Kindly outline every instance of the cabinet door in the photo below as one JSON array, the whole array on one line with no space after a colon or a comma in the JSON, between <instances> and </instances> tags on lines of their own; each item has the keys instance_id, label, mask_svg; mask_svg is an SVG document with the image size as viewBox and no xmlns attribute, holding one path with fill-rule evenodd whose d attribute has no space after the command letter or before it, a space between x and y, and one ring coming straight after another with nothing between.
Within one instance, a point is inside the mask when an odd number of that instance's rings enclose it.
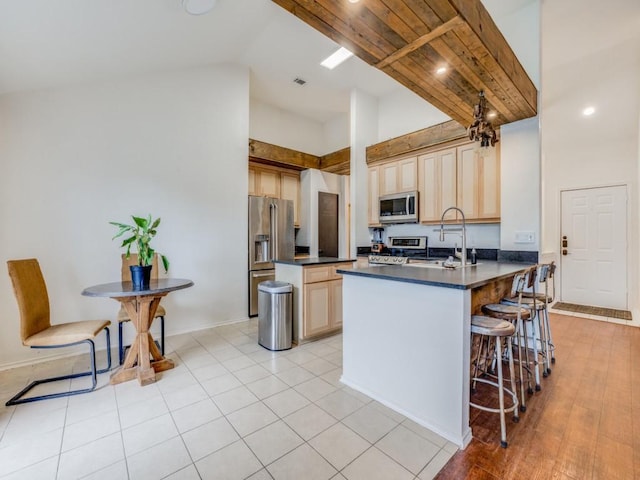
<instances>
[{"instance_id":1,"label":"cabinet door","mask_svg":"<svg viewBox=\"0 0 640 480\"><path fill-rule=\"evenodd\" d=\"M479 162L478 162L474 144L469 144L457 148L458 183L457 200L457 205L464 213L467 220L476 219L479 217L478 192L479 178Z\"/></svg>"},{"instance_id":2,"label":"cabinet door","mask_svg":"<svg viewBox=\"0 0 640 480\"><path fill-rule=\"evenodd\" d=\"M384 164L379 166L379 195L385 195L395 193L397 193L398 180L399 176L398 169L398 162L390 162L392 163Z\"/></svg>"},{"instance_id":3,"label":"cabinet door","mask_svg":"<svg viewBox=\"0 0 640 480\"><path fill-rule=\"evenodd\" d=\"M484 219L499 219L500 215L500 168L499 147L489 147L480 149L479 202L479 208L478 217Z\"/></svg>"},{"instance_id":4,"label":"cabinet door","mask_svg":"<svg viewBox=\"0 0 640 480\"><path fill-rule=\"evenodd\" d=\"M249 167L248 174L248 194L251 195L257 195L256 180L256 174L255 169Z\"/></svg>"},{"instance_id":5,"label":"cabinet door","mask_svg":"<svg viewBox=\"0 0 640 480\"><path fill-rule=\"evenodd\" d=\"M256 179L259 195L276 198L280 198L280 173L276 171L259 169L255 171L258 175Z\"/></svg>"},{"instance_id":6,"label":"cabinet door","mask_svg":"<svg viewBox=\"0 0 640 480\"><path fill-rule=\"evenodd\" d=\"M304 285L304 306L303 337L305 338L326 332L330 329L331 313L331 287L332 281L313 283Z\"/></svg>"},{"instance_id":7,"label":"cabinet door","mask_svg":"<svg viewBox=\"0 0 640 480\"><path fill-rule=\"evenodd\" d=\"M400 160L397 163L397 192L405 192L417 190L417 157L411 157L406 159Z\"/></svg>"},{"instance_id":8,"label":"cabinet door","mask_svg":"<svg viewBox=\"0 0 640 480\"><path fill-rule=\"evenodd\" d=\"M291 200L293 201L294 215L294 225L299 227L299 217L300 195L300 179L299 175L290 173L281 172L280 175L281 180L280 187L280 195L282 199Z\"/></svg>"},{"instance_id":9,"label":"cabinet door","mask_svg":"<svg viewBox=\"0 0 640 480\"><path fill-rule=\"evenodd\" d=\"M448 150L432 152L418 157L419 186L420 196L420 222L440 222L443 211L448 207L455 206L457 202L456 149L448 149ZM449 212L444 220L455 220L456 212Z\"/></svg>"},{"instance_id":10,"label":"cabinet door","mask_svg":"<svg viewBox=\"0 0 640 480\"><path fill-rule=\"evenodd\" d=\"M435 152L418 156L419 193L419 200L420 208L419 213L421 222L432 222L439 221L441 213L440 196L440 183L438 180L440 176L440 166Z\"/></svg>"},{"instance_id":11,"label":"cabinet door","mask_svg":"<svg viewBox=\"0 0 640 480\"><path fill-rule=\"evenodd\" d=\"M497 147L480 147L471 144L458 147L458 205L464 212L467 220L499 220L500 214L500 181L499 152Z\"/></svg>"},{"instance_id":12,"label":"cabinet door","mask_svg":"<svg viewBox=\"0 0 640 480\"><path fill-rule=\"evenodd\" d=\"M341 280L334 280L329 282L331 291L330 299L331 303L331 317L330 328L338 328L342 327L343 319L343 311L342 307L343 303L342 294L342 285L343 281Z\"/></svg>"},{"instance_id":13,"label":"cabinet door","mask_svg":"<svg viewBox=\"0 0 640 480\"><path fill-rule=\"evenodd\" d=\"M368 224L375 226L379 225L379 174L379 167L369 167L368 172Z\"/></svg>"},{"instance_id":14,"label":"cabinet door","mask_svg":"<svg viewBox=\"0 0 640 480\"><path fill-rule=\"evenodd\" d=\"M440 221L443 211L451 206L457 206L457 168L456 149L449 149L438 153L439 175L439 181L440 185L439 198L440 203L439 208L439 212L437 220ZM457 215L456 211L451 211L445 216L444 220L452 220L456 219Z\"/></svg>"}]
</instances>

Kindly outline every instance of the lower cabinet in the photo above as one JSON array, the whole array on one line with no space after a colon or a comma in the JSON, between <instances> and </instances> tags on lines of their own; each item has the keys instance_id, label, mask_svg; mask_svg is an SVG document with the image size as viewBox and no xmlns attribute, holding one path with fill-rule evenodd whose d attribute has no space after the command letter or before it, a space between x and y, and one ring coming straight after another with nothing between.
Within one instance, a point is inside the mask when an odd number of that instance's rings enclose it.
<instances>
[{"instance_id":1,"label":"lower cabinet","mask_svg":"<svg viewBox=\"0 0 640 480\"><path fill-rule=\"evenodd\" d=\"M308 284L304 285L304 302L303 339L324 333L342 327L342 279Z\"/></svg>"},{"instance_id":2,"label":"lower cabinet","mask_svg":"<svg viewBox=\"0 0 640 480\"><path fill-rule=\"evenodd\" d=\"M337 269L348 269L353 267L353 262L343 262L339 263L308 265L297 265L276 263L276 280L283 281L293 284L294 288L293 309L293 333L295 342L307 341L317 337L332 333L339 332L342 327L343 316L342 307L342 275L337 273Z\"/></svg>"}]
</instances>

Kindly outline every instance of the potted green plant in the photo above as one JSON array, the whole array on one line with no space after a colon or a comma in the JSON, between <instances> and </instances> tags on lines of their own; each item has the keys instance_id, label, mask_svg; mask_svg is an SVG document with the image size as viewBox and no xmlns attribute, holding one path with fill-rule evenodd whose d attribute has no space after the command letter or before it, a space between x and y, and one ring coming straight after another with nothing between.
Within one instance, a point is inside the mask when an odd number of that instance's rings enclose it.
<instances>
[{"instance_id":1,"label":"potted green plant","mask_svg":"<svg viewBox=\"0 0 640 480\"><path fill-rule=\"evenodd\" d=\"M118 233L111 240L127 234L131 235L123 239L121 247L126 249L126 258L129 258L132 245L137 248L138 260L138 265L130 266L134 288L140 289L149 287L151 272L155 251L150 244L151 240L156 234L161 218L153 220L151 214L146 218L132 216L134 223L130 225L117 222L108 222L119 228ZM165 273L169 267L169 262L165 255L160 254Z\"/></svg>"}]
</instances>

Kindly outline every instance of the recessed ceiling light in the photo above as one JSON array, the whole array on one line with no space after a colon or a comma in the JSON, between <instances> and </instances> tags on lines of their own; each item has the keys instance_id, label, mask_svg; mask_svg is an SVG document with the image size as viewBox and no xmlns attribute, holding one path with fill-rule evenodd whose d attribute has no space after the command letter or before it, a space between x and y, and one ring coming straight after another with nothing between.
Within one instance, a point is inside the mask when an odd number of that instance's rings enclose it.
<instances>
[{"instance_id":1,"label":"recessed ceiling light","mask_svg":"<svg viewBox=\"0 0 640 480\"><path fill-rule=\"evenodd\" d=\"M583 115L585 116L589 116L595 113L595 108L592 106L588 106L590 107L586 107L582 112Z\"/></svg>"},{"instance_id":2,"label":"recessed ceiling light","mask_svg":"<svg viewBox=\"0 0 640 480\"><path fill-rule=\"evenodd\" d=\"M349 0L350 3L354 4L359 2L361 0Z\"/></svg>"},{"instance_id":3,"label":"recessed ceiling light","mask_svg":"<svg viewBox=\"0 0 640 480\"><path fill-rule=\"evenodd\" d=\"M333 69L334 68L349 58L354 54L342 46L340 49L339 49L331 55L321 62L321 65L329 69Z\"/></svg>"},{"instance_id":4,"label":"recessed ceiling light","mask_svg":"<svg viewBox=\"0 0 640 480\"><path fill-rule=\"evenodd\" d=\"M447 68L443 66L441 67L439 67L436 71L436 73L440 75L444 74L447 70Z\"/></svg>"},{"instance_id":5,"label":"recessed ceiling light","mask_svg":"<svg viewBox=\"0 0 640 480\"><path fill-rule=\"evenodd\" d=\"M490 111L489 113L488 111L487 118L495 118L497 115L498 114L494 111Z\"/></svg>"},{"instance_id":6,"label":"recessed ceiling light","mask_svg":"<svg viewBox=\"0 0 640 480\"><path fill-rule=\"evenodd\" d=\"M182 5L186 12L192 15L202 15L207 13L215 7L217 0L182 0Z\"/></svg>"}]
</instances>

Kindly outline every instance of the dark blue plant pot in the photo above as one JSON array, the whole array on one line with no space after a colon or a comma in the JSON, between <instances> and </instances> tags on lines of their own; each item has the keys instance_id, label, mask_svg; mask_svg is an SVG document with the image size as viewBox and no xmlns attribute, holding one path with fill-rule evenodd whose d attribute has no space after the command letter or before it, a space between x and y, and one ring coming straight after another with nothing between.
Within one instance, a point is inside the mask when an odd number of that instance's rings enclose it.
<instances>
[{"instance_id":1,"label":"dark blue plant pot","mask_svg":"<svg viewBox=\"0 0 640 480\"><path fill-rule=\"evenodd\" d=\"M130 267L132 283L135 290L144 290L149 288L150 282L151 273L152 265L145 266L133 265Z\"/></svg>"}]
</instances>

